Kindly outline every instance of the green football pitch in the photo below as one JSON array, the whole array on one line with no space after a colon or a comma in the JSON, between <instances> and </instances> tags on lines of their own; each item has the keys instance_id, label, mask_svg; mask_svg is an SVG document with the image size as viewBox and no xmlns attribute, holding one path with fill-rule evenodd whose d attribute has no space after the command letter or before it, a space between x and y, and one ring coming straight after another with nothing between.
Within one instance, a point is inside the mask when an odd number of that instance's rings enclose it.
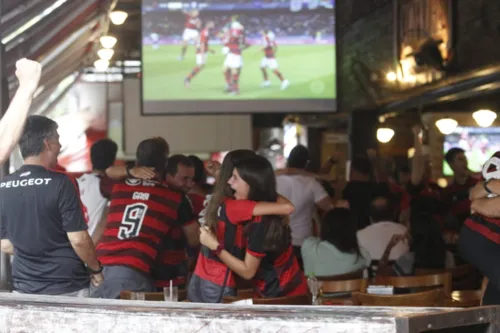
<instances>
[{"instance_id":1,"label":"green football pitch","mask_svg":"<svg viewBox=\"0 0 500 333\"><path fill-rule=\"evenodd\" d=\"M184 79L196 65L195 47L190 44L184 60L178 60L180 53L181 45L164 45L155 50L150 46L143 46L143 98L150 101L167 100L194 100L255 99L336 99L335 50L331 45L313 45L279 46L276 56L279 64L279 69L290 84L286 90L281 91L279 79L268 70L271 87L261 87L263 79L260 69L260 63L263 56L260 46L252 46L243 52L244 64L240 78L240 96L231 96L224 93L225 83L222 68L224 57L221 46L210 46L216 54L209 54L205 68L192 79L190 87L184 87Z\"/></svg>"}]
</instances>

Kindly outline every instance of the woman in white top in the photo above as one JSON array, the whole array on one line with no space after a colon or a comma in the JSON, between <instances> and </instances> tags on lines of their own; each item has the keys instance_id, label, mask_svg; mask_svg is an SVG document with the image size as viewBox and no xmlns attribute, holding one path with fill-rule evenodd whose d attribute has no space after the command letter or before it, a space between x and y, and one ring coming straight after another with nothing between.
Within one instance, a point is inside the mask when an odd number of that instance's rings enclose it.
<instances>
[{"instance_id":1,"label":"woman in white top","mask_svg":"<svg viewBox=\"0 0 500 333\"><path fill-rule=\"evenodd\" d=\"M316 276L331 276L349 273L367 268L371 260L367 251L359 247L356 235L356 226L354 214L348 208L335 208L327 213L322 220L321 225L320 238L312 237L307 238L304 242L301 249L304 262L304 271L307 276L314 274Z\"/></svg>"}]
</instances>

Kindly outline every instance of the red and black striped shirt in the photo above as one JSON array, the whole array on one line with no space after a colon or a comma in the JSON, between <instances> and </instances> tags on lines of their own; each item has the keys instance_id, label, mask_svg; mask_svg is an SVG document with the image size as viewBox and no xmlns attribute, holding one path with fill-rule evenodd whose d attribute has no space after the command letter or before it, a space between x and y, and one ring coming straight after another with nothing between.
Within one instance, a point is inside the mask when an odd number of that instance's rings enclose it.
<instances>
[{"instance_id":1,"label":"red and black striped shirt","mask_svg":"<svg viewBox=\"0 0 500 333\"><path fill-rule=\"evenodd\" d=\"M149 274L157 257L162 243L174 226L177 218L177 207L182 195L167 188L158 182L135 179L128 179L123 183L114 185L111 196L107 225L102 238L97 248L97 255L103 265L124 265L142 271Z\"/></svg>"},{"instance_id":2,"label":"red and black striped shirt","mask_svg":"<svg viewBox=\"0 0 500 333\"><path fill-rule=\"evenodd\" d=\"M161 244L161 250L153 270L153 275L156 287L162 287L169 286L171 280L174 286L184 286L188 275L187 266L187 255L186 251L188 246L184 231L184 227L197 222L193 213L192 205L188 197L179 191L180 196L176 202L177 210L177 218Z\"/></svg>"},{"instance_id":3,"label":"red and black striped shirt","mask_svg":"<svg viewBox=\"0 0 500 333\"><path fill-rule=\"evenodd\" d=\"M308 290L307 282L295 256L291 242L288 247L284 252L266 252L263 248L266 229L261 217L255 217L248 229L246 252L255 257L262 259L258 271L253 279L253 283L257 294L263 297L278 297L300 295L306 294Z\"/></svg>"},{"instance_id":4,"label":"red and black striped shirt","mask_svg":"<svg viewBox=\"0 0 500 333\"><path fill-rule=\"evenodd\" d=\"M446 187L443 192L443 199L448 210L449 214L453 215L457 220L461 226L465 220L470 214L471 203L469 199L469 193L472 187L474 187L479 180L469 176L464 184L459 184L455 182Z\"/></svg>"},{"instance_id":5,"label":"red and black striped shirt","mask_svg":"<svg viewBox=\"0 0 500 333\"><path fill-rule=\"evenodd\" d=\"M224 246L225 250L231 253L235 258L243 259L244 255L245 241L243 226L243 222L251 220L253 216L253 210L256 203L252 201L227 199L220 207L218 215L217 238L220 244ZM236 288L236 283L234 273L215 255L207 247L202 246L197 262L194 273L199 278L213 283L219 286L226 286L232 288Z\"/></svg>"}]
</instances>

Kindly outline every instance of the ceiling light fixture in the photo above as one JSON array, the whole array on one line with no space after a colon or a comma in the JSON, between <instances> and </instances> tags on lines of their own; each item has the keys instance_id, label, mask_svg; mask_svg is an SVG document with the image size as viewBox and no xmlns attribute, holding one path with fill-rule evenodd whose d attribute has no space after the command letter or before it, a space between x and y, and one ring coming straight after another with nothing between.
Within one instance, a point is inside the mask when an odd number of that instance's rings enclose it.
<instances>
[{"instance_id":1,"label":"ceiling light fixture","mask_svg":"<svg viewBox=\"0 0 500 333\"><path fill-rule=\"evenodd\" d=\"M94 66L97 71L106 71L108 69L109 65L109 61L103 60L104 59L100 59L94 62Z\"/></svg>"},{"instance_id":2,"label":"ceiling light fixture","mask_svg":"<svg viewBox=\"0 0 500 333\"><path fill-rule=\"evenodd\" d=\"M114 54L114 50L112 49L99 49L97 53L100 59L107 61L108 61L112 58Z\"/></svg>"},{"instance_id":3,"label":"ceiling light fixture","mask_svg":"<svg viewBox=\"0 0 500 333\"><path fill-rule=\"evenodd\" d=\"M378 128L376 136L377 136L377 140L382 143L388 143L393 137L395 133L393 129L389 128Z\"/></svg>"},{"instance_id":4,"label":"ceiling light fixture","mask_svg":"<svg viewBox=\"0 0 500 333\"><path fill-rule=\"evenodd\" d=\"M128 16L128 15L126 12L122 11L114 11L109 14L110 18L113 24L118 25L120 25L124 23Z\"/></svg>"},{"instance_id":5,"label":"ceiling light fixture","mask_svg":"<svg viewBox=\"0 0 500 333\"><path fill-rule=\"evenodd\" d=\"M473 113L473 117L477 124L481 127L487 127L491 126L497 117L496 113L490 110L482 109L484 110L479 110Z\"/></svg>"},{"instance_id":6,"label":"ceiling light fixture","mask_svg":"<svg viewBox=\"0 0 500 333\"><path fill-rule=\"evenodd\" d=\"M111 36L103 36L101 37L100 38L100 42L103 48L108 49L110 49L114 47L117 42L117 40L115 37Z\"/></svg>"},{"instance_id":7,"label":"ceiling light fixture","mask_svg":"<svg viewBox=\"0 0 500 333\"><path fill-rule=\"evenodd\" d=\"M435 123L437 127L442 134L447 135L453 133L459 123L455 120L450 118L444 118L439 120Z\"/></svg>"}]
</instances>

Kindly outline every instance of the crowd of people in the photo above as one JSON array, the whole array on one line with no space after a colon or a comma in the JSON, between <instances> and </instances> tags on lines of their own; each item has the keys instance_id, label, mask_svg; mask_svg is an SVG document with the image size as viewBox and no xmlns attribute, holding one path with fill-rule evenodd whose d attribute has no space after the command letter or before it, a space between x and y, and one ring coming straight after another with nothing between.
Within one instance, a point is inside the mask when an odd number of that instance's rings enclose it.
<instances>
[{"instance_id":1,"label":"crowd of people","mask_svg":"<svg viewBox=\"0 0 500 333\"><path fill-rule=\"evenodd\" d=\"M256 297L276 297L308 294L306 276L326 277L364 270L371 275L413 275L416 269L445 269L464 261L475 265L490 281L485 295L486 305L499 303L498 267L491 262L500 242L497 219L500 182L494 176L500 166L500 153L489 161L482 180L476 179L469 171L464 151L459 148L450 149L444 157L454 173L452 183L444 190L431 181L429 156L424 153L419 126L413 128L415 153L409 170L400 170L398 177L391 162L371 150L364 156L352 157L349 182L333 192L325 178L339 158L332 156L317 174L307 171L310 158L308 148L299 145L292 150L285 169L275 171L268 160L249 150L235 150L228 153L221 164L211 160L205 163L195 156L169 155L170 147L162 137L147 138L138 145L134 166L114 165L118 146L107 138L97 142L91 148L92 171L76 180L68 174L54 170L61 147L55 121L43 116L29 116L26 121L15 119L13 143L18 139L24 165L0 182L1 251L13 255L13 291L19 293L118 299L123 291L155 291L171 284L186 289L188 299L193 302L216 303L236 294L241 279L250 281ZM19 89L7 113L14 111L22 114L29 105L40 78L40 65L32 61L22 60L18 64ZM446 241L444 235L449 232L460 235L459 243ZM207 174L217 179L214 187L207 184ZM2 148L2 154L6 154L12 145Z\"/></svg>"},{"instance_id":2,"label":"crowd of people","mask_svg":"<svg viewBox=\"0 0 500 333\"><path fill-rule=\"evenodd\" d=\"M203 21L213 21L215 24L215 30L219 31L236 15L241 24L246 27L246 33L248 38L259 38L262 30L271 30L280 38L286 37L315 38L318 31L324 36L334 36L335 18L334 14L328 10L322 10L321 12L301 13L282 12L268 13L264 12L252 14L250 13L217 13L201 12L200 16ZM144 23L144 28L143 32L144 36L149 36L153 33L165 38L181 38L184 27L184 16L182 12L176 13L152 12L148 14L148 21Z\"/></svg>"}]
</instances>

